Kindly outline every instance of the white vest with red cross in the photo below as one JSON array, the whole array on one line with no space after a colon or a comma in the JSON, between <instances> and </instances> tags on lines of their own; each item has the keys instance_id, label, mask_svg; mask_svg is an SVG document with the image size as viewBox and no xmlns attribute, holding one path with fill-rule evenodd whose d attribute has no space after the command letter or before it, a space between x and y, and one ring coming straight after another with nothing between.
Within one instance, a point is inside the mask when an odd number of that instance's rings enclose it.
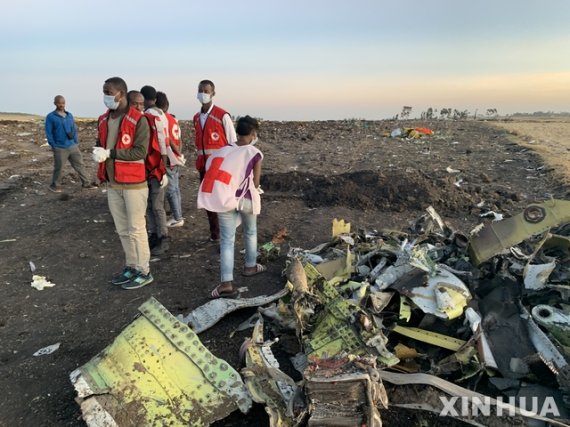
<instances>
[{"instance_id":1,"label":"white vest with red cross","mask_svg":"<svg viewBox=\"0 0 570 427\"><path fill-rule=\"evenodd\" d=\"M225 212L236 209L241 210L243 199L249 190L251 197L253 210L253 214L259 214L261 209L261 199L253 181L253 170L256 160L260 162L263 156L260 150L251 145L239 146L228 145L213 152L209 157L206 163L206 170L204 178L199 187L197 203L198 207L213 212Z\"/></svg>"}]
</instances>

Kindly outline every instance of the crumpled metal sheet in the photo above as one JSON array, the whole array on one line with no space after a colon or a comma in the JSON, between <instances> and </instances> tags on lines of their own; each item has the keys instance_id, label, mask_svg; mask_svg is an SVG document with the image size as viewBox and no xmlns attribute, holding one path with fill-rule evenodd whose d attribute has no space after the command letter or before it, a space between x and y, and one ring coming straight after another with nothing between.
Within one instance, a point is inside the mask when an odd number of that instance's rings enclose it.
<instances>
[{"instance_id":1,"label":"crumpled metal sheet","mask_svg":"<svg viewBox=\"0 0 570 427\"><path fill-rule=\"evenodd\" d=\"M186 316L179 316L179 320L184 323L189 325L196 333L200 333L208 329L214 325L220 320L228 314L239 309L264 305L274 301L284 296L288 293L288 289L283 289L276 293L265 297L265 295L252 298L242 299L226 299L222 298L214 299L195 309Z\"/></svg>"},{"instance_id":2,"label":"crumpled metal sheet","mask_svg":"<svg viewBox=\"0 0 570 427\"><path fill-rule=\"evenodd\" d=\"M252 404L251 398L239 374L225 361L216 357L203 346L195 332L177 320L155 299L151 298L138 308L141 315L125 328L113 343L87 363L71 373L70 378L76 390L85 422L91 427L136 425L140 426L169 425L206 426L217 420L224 418L236 409L247 412Z\"/></svg>"},{"instance_id":3,"label":"crumpled metal sheet","mask_svg":"<svg viewBox=\"0 0 570 427\"><path fill-rule=\"evenodd\" d=\"M434 275L430 275L420 269L414 269L391 287L410 299L425 313L428 313L444 319L454 319L463 314L463 309L471 299L471 293L464 283L456 276L452 273L443 269L439 271Z\"/></svg>"},{"instance_id":4,"label":"crumpled metal sheet","mask_svg":"<svg viewBox=\"0 0 570 427\"><path fill-rule=\"evenodd\" d=\"M388 397L380 376L373 363L369 366L370 362L364 359L356 358L343 358L335 360L316 360L304 371L305 387L309 409L309 418L307 423L308 427L327 426L349 427L356 426L382 427L379 409L388 407Z\"/></svg>"},{"instance_id":5,"label":"crumpled metal sheet","mask_svg":"<svg viewBox=\"0 0 570 427\"><path fill-rule=\"evenodd\" d=\"M556 225L570 221L570 201L553 199L539 204L530 205L521 213L510 218L489 224L483 227L475 236L471 238L469 247L471 259L474 264L478 265L504 250L521 242L530 236L544 232Z\"/></svg>"},{"instance_id":6,"label":"crumpled metal sheet","mask_svg":"<svg viewBox=\"0 0 570 427\"><path fill-rule=\"evenodd\" d=\"M547 305L538 305L532 308L532 317L539 325L544 327L560 344L563 348L566 355L570 357L570 315L555 307Z\"/></svg>"},{"instance_id":7,"label":"crumpled metal sheet","mask_svg":"<svg viewBox=\"0 0 570 427\"><path fill-rule=\"evenodd\" d=\"M287 427L297 425L302 417L302 411L294 409L295 399L298 392L298 386L293 380L279 369L279 365L270 348L273 342L265 342L263 335L263 321L261 318L256 324L251 338L246 345L245 362L246 366L241 371L246 385L254 401L258 403L264 403L268 414L271 427Z\"/></svg>"}]
</instances>

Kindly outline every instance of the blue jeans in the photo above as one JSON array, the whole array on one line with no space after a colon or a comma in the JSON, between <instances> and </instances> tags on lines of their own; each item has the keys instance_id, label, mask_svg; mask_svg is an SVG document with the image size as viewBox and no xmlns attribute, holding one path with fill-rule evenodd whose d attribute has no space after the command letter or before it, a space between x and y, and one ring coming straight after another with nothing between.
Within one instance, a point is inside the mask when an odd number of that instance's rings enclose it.
<instances>
[{"instance_id":1,"label":"blue jeans","mask_svg":"<svg viewBox=\"0 0 570 427\"><path fill-rule=\"evenodd\" d=\"M233 281L234 259L234 252L236 228L239 224L238 220L241 219L241 223L243 224L245 253L245 267L252 267L256 266L257 260L257 215L252 214L251 200L245 199L243 209L240 211L234 210L218 214L220 229L220 234L221 282Z\"/></svg>"},{"instance_id":2,"label":"blue jeans","mask_svg":"<svg viewBox=\"0 0 570 427\"><path fill-rule=\"evenodd\" d=\"M181 202L181 196L179 184L179 179L180 173L179 166L174 166L172 170L171 167L167 167L167 175L169 179L166 192L166 196L174 219L177 221L182 219Z\"/></svg>"}]
</instances>

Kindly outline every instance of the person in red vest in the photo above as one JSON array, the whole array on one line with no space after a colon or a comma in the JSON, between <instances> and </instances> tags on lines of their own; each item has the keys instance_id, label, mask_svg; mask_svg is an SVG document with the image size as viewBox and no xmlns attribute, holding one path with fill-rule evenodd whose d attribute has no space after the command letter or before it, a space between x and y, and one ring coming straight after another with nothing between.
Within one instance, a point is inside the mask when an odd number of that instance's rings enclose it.
<instances>
[{"instance_id":1,"label":"person in red vest","mask_svg":"<svg viewBox=\"0 0 570 427\"><path fill-rule=\"evenodd\" d=\"M149 193L147 215L150 233L150 241L151 255L155 256L163 254L170 249L166 213L164 203L166 191L166 185L168 178L163 179L166 171L167 157L169 143L168 124L163 111L156 106L156 91L152 86L144 85L139 92L143 95L145 108L144 113L148 120L151 127L151 132L157 139L160 156L150 156L147 159L147 165L150 169L148 176Z\"/></svg>"},{"instance_id":2,"label":"person in red vest","mask_svg":"<svg viewBox=\"0 0 570 427\"><path fill-rule=\"evenodd\" d=\"M168 131L170 139L170 144L167 148L168 156L168 162L166 170L168 178L168 183L166 191L166 197L170 206L172 217L167 222L167 227L182 227L184 224L184 219L182 213L181 200L181 196L179 184L180 174L180 167L184 166L185 162L185 158L182 152L182 143L179 123L175 116L168 112L169 106L168 96L163 92L158 91L156 97L156 106L164 112L168 122Z\"/></svg>"},{"instance_id":3,"label":"person in red vest","mask_svg":"<svg viewBox=\"0 0 570 427\"><path fill-rule=\"evenodd\" d=\"M165 179L166 170L161 153L154 116L145 112L144 97L139 91L129 91L127 96L129 105L141 112L143 112L149 123L151 130L151 139L147 156L145 160L145 164L147 175L147 183L149 187L149 194L153 193L153 187L158 182L160 193L163 197L159 202L162 203L162 209L164 210L164 194L168 179L167 176ZM147 207L147 217L149 225L149 244L151 251L151 255L160 255L169 249L166 239L162 235L161 244L158 246L158 233L160 230L159 223L156 219L158 216L155 211L150 196Z\"/></svg>"},{"instance_id":4,"label":"person in red vest","mask_svg":"<svg viewBox=\"0 0 570 427\"><path fill-rule=\"evenodd\" d=\"M221 108L213 104L212 98L216 95L214 82L207 80L203 80L199 83L197 98L202 105L201 110L195 114L193 119L196 137L195 141L196 151L196 168L199 173L201 183L204 178L206 162L212 152L229 144L234 144L237 140L236 134L230 114ZM210 241L219 242L220 234L219 223L217 213L211 211L207 211L210 230Z\"/></svg>"},{"instance_id":5,"label":"person in red vest","mask_svg":"<svg viewBox=\"0 0 570 427\"><path fill-rule=\"evenodd\" d=\"M150 126L142 113L134 108L129 107L127 99L128 90L125 81L119 77L113 77L106 80L103 86L104 103L108 110L98 118L98 137L96 146L93 150L93 159L99 163L97 176L101 183L107 183L107 193L108 203L125 255L125 266L122 272L114 275L111 282L125 289L136 289L154 282L150 270L150 251L147 237L145 217L148 195L145 164L150 140Z\"/></svg>"}]
</instances>

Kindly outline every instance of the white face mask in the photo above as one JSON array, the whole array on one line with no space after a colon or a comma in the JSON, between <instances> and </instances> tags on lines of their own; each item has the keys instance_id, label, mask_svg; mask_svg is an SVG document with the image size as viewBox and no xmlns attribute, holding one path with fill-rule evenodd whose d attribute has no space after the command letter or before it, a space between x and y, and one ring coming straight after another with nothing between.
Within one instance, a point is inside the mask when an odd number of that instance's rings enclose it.
<instances>
[{"instance_id":1,"label":"white face mask","mask_svg":"<svg viewBox=\"0 0 570 427\"><path fill-rule=\"evenodd\" d=\"M105 106L111 110L115 110L117 109L119 105L119 101L115 101L115 96L111 95L104 95L104 102Z\"/></svg>"},{"instance_id":2,"label":"white face mask","mask_svg":"<svg viewBox=\"0 0 570 427\"><path fill-rule=\"evenodd\" d=\"M208 104L211 100L211 95L207 93L203 93L203 92L197 94L197 99L203 104Z\"/></svg>"},{"instance_id":3,"label":"white face mask","mask_svg":"<svg viewBox=\"0 0 570 427\"><path fill-rule=\"evenodd\" d=\"M250 145L255 145L259 140L257 136L250 142Z\"/></svg>"}]
</instances>

